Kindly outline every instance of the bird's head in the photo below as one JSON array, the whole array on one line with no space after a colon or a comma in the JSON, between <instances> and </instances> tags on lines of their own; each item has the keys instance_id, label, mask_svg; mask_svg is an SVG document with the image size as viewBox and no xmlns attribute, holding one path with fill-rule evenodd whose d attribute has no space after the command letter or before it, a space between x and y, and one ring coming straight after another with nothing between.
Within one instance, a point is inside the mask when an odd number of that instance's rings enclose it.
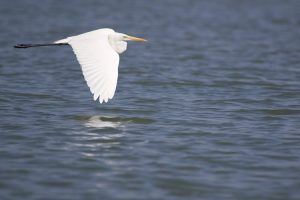
<instances>
[{"instance_id":1,"label":"bird's head","mask_svg":"<svg viewBox=\"0 0 300 200\"><path fill-rule=\"evenodd\" d=\"M109 42L110 44L117 53L123 53L127 48L127 41L138 41L143 42L147 41L146 39L132 36L127 35L122 33L115 32L109 35Z\"/></svg>"}]
</instances>

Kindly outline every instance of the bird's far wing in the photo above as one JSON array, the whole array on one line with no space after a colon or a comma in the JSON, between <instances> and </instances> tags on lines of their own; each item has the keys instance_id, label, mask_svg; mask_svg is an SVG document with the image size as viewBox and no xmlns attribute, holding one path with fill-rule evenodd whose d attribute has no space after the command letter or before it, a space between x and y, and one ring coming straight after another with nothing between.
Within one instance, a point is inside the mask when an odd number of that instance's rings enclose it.
<instances>
[{"instance_id":1,"label":"bird's far wing","mask_svg":"<svg viewBox=\"0 0 300 200\"><path fill-rule=\"evenodd\" d=\"M119 55L114 51L110 45L107 40L99 38L98 40L92 39L71 38L69 42L81 66L83 73L85 79L91 91L94 95L94 100L97 100L99 96L100 103L105 102L113 98L116 88L118 75Z\"/></svg>"}]
</instances>

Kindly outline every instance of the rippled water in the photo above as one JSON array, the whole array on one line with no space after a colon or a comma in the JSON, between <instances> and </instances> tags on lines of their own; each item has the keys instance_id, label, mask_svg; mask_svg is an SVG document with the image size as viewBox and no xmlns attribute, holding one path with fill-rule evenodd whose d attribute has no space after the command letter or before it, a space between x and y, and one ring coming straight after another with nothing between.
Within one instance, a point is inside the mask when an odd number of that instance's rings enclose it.
<instances>
[{"instance_id":1,"label":"rippled water","mask_svg":"<svg viewBox=\"0 0 300 200\"><path fill-rule=\"evenodd\" d=\"M300 17L299 13L300 1L239 1L235 0L215 1L170 0L162 1L50 1L25 0L21 1L0 1L0 121L0 199L62 199L66 200L83 199L168 199L300 199ZM121 57L119 82L115 97L107 105L94 102L70 47L53 47L21 50L12 48L13 44L52 41L103 27L110 27L120 32L147 38L149 42L145 44L130 43L128 51Z\"/></svg>"}]
</instances>

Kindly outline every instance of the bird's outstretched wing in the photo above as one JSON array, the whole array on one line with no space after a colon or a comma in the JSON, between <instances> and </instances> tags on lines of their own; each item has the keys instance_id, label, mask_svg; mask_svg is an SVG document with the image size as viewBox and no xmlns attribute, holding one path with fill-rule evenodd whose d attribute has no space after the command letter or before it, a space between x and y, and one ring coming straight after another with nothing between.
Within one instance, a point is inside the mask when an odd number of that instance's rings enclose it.
<instances>
[{"instance_id":1,"label":"bird's outstretched wing","mask_svg":"<svg viewBox=\"0 0 300 200\"><path fill-rule=\"evenodd\" d=\"M83 73L85 79L91 91L94 95L94 100L97 100L99 96L100 103L109 101L107 99L112 99L114 95L116 89L118 74L119 56L117 52L111 47L107 39L100 38L96 39L94 38L90 39L84 38L75 38L70 38L69 44L70 44L81 66Z\"/></svg>"}]
</instances>

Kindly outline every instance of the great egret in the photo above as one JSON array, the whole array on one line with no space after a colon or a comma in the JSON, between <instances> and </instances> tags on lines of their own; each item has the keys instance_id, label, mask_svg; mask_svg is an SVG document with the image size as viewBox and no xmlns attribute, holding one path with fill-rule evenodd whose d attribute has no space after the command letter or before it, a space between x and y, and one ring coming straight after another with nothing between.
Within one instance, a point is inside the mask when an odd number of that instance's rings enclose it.
<instances>
[{"instance_id":1,"label":"great egret","mask_svg":"<svg viewBox=\"0 0 300 200\"><path fill-rule=\"evenodd\" d=\"M118 73L119 58L119 54L123 53L127 48L127 41L133 40L134 41L146 41L145 39L131 36L121 33L115 32L114 30L107 28L103 28L75 36L70 37L47 44L19 44L13 47L18 48L24 48L45 46L49 46L70 45L74 52L81 67L84 77L94 97L95 102L99 97L99 102L108 102L108 99L112 99L116 90Z\"/></svg>"}]
</instances>

